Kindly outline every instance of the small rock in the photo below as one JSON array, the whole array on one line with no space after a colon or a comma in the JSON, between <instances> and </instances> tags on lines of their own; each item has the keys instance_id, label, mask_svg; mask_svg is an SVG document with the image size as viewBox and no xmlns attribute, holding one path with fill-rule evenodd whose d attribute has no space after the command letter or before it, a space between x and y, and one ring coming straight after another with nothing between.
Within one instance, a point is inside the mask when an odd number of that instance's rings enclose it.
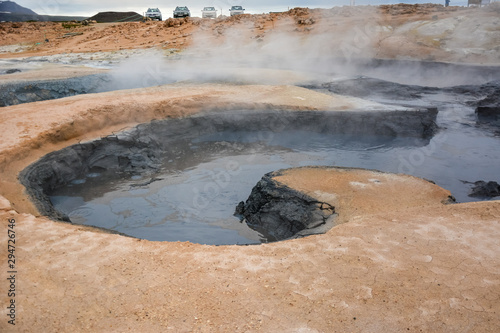
<instances>
[{"instance_id":1,"label":"small rock","mask_svg":"<svg viewBox=\"0 0 500 333\"><path fill-rule=\"evenodd\" d=\"M471 197L478 197L491 198L495 197L500 196L500 186L497 182L493 181L486 182L484 181L478 181L474 183L474 187L472 189L472 193L468 195Z\"/></svg>"},{"instance_id":2,"label":"small rock","mask_svg":"<svg viewBox=\"0 0 500 333\"><path fill-rule=\"evenodd\" d=\"M237 216L242 216L244 214L244 210L245 204L242 200L237 206L235 209L235 211L234 215Z\"/></svg>"},{"instance_id":3,"label":"small rock","mask_svg":"<svg viewBox=\"0 0 500 333\"><path fill-rule=\"evenodd\" d=\"M5 72L7 74L12 74L17 72L21 72L21 70L17 69L10 69Z\"/></svg>"},{"instance_id":4,"label":"small rock","mask_svg":"<svg viewBox=\"0 0 500 333\"><path fill-rule=\"evenodd\" d=\"M500 105L495 105L497 106L478 106L476 109L476 115L477 113L479 119L481 120L485 120L487 118L492 118L490 119L498 118L500 115Z\"/></svg>"}]
</instances>

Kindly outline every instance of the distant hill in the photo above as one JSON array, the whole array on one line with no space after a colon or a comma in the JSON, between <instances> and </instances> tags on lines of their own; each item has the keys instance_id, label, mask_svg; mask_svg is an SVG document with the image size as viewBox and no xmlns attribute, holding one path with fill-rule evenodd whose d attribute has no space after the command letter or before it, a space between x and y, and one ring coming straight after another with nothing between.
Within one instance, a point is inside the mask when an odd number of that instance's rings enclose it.
<instances>
[{"instance_id":1,"label":"distant hill","mask_svg":"<svg viewBox=\"0 0 500 333\"><path fill-rule=\"evenodd\" d=\"M86 17L70 16L59 16L39 15L35 12L30 9L23 7L12 1L0 1L0 22L14 22L37 21L67 21L76 20L80 21L86 19Z\"/></svg>"},{"instance_id":2,"label":"distant hill","mask_svg":"<svg viewBox=\"0 0 500 333\"><path fill-rule=\"evenodd\" d=\"M5 14L12 14L33 15L39 15L30 9L23 7L12 1L0 1L0 13Z\"/></svg>"},{"instance_id":3,"label":"distant hill","mask_svg":"<svg viewBox=\"0 0 500 333\"><path fill-rule=\"evenodd\" d=\"M141 21L143 18L143 16L135 12L101 12L89 18L89 20L94 20L99 23L122 22L130 22Z\"/></svg>"},{"instance_id":4,"label":"distant hill","mask_svg":"<svg viewBox=\"0 0 500 333\"><path fill-rule=\"evenodd\" d=\"M60 16L38 15L11 14L0 13L0 22L15 22L38 21L48 21L57 22L66 21L70 21L74 20L81 21L88 17L70 16Z\"/></svg>"}]
</instances>

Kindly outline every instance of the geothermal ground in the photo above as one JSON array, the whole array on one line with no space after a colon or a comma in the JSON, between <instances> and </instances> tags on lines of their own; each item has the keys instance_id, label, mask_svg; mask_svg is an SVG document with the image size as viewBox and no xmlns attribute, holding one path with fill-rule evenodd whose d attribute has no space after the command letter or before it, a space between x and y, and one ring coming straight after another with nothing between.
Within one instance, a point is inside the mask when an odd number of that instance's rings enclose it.
<instances>
[{"instance_id":1,"label":"geothermal ground","mask_svg":"<svg viewBox=\"0 0 500 333\"><path fill-rule=\"evenodd\" d=\"M102 24L65 28L59 23L0 23L0 332L215 332L495 332L500 330L500 201L496 201L499 163L500 28L499 7L465 8L430 5L396 5L375 7L345 7L328 10L294 9L285 13L214 19L170 19L164 22ZM214 174L225 167L225 176L212 181L219 186L213 197L234 196L225 189L238 188L245 180L244 163L263 161L262 173L230 208L254 227L280 229L283 241L249 246L228 245L220 246L138 239L111 230L70 223L71 213L55 210L49 199L52 190L70 184L79 184L99 173L132 176L134 190L160 192L158 170L171 161L177 167L168 174L183 180L184 172L212 164ZM331 137L340 133L349 137L333 150L296 151L310 137ZM489 195L469 196L479 181L491 182ZM194 207L198 216L210 216L209 204ZM204 151L200 137L217 142ZM300 140L279 141L296 135L288 130L301 131ZM170 124L165 133L151 130L164 123ZM368 135L391 137L387 141L368 140ZM311 224L304 203L313 207ZM228 159L242 168L219 164ZM282 232L284 221L295 226ZM246 130L246 136L229 139ZM152 206L169 205L160 200ZM167 192L165 197L181 194Z\"/></svg>"}]
</instances>

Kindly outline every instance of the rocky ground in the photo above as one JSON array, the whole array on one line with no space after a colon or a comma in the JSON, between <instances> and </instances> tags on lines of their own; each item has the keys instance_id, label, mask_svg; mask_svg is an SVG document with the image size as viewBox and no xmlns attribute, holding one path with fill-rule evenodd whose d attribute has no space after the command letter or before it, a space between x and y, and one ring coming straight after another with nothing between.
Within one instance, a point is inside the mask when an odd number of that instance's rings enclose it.
<instances>
[{"instance_id":1,"label":"rocky ground","mask_svg":"<svg viewBox=\"0 0 500 333\"><path fill-rule=\"evenodd\" d=\"M285 170L272 175L272 181L335 208L339 224L324 234L256 246L209 246L187 243L153 242L110 234L94 228L53 221L41 215L18 180L19 173L42 156L59 149L104 136L156 119L185 117L208 109L227 110L350 111L357 110L394 112L402 106L381 104L355 97L342 96L347 86L331 84L315 91L290 85L314 80L333 69L319 55L341 58L337 68L363 59L378 58L495 65L499 64L500 27L498 7L464 8L433 5L398 5L374 7L345 7L328 10L294 9L286 13L235 17L212 20L184 19L142 23L99 24L66 28L59 23L0 23L0 56L6 73L0 76L1 85L52 79L56 80L105 73L135 53L154 64L144 77L151 79L152 73L172 73L143 49L150 49L180 65L181 69L217 68L206 76L175 76L175 84L165 84L162 75L156 84L140 84L133 90L110 91L0 107L0 257L3 263L0 278L1 332L59 331L94 332L142 331L147 332L329 332L448 331L494 332L500 330L500 247L500 203L496 201L450 204L450 192L423 179L368 170L333 168L304 168ZM141 73L128 66L114 74L118 82L127 82ZM357 92L374 84L386 94L392 87L365 79ZM497 85L484 85L484 99L491 103ZM453 85L465 83L447 72ZM485 74L479 82L493 81ZM220 74L229 62L234 67ZM15 327L7 321L15 318Z\"/></svg>"},{"instance_id":2,"label":"rocky ground","mask_svg":"<svg viewBox=\"0 0 500 333\"><path fill-rule=\"evenodd\" d=\"M499 8L493 5L483 8L451 7L430 4L418 5L401 4L390 6L335 7L329 10L293 9L285 13L224 17L213 20L196 18L180 19L169 19L163 22L106 23L87 26L46 22L40 23L0 23L0 52L4 46L4 51L0 56L4 58L38 55L85 52L112 51L134 48L158 48L183 50L192 45L203 47L207 45L223 44L237 35L241 41L255 40L271 47L281 44L284 38L301 38L306 35L310 40L305 46L344 57L370 57L480 63L499 63L498 34L500 27L498 22ZM316 44L321 40L325 45Z\"/></svg>"}]
</instances>

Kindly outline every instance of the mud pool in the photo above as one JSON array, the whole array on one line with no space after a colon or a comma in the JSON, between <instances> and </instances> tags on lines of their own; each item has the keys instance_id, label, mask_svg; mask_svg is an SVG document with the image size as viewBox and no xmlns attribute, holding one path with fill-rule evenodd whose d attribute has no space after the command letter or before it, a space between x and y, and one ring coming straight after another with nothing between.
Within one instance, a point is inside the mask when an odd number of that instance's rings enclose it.
<instances>
[{"instance_id":1,"label":"mud pool","mask_svg":"<svg viewBox=\"0 0 500 333\"><path fill-rule=\"evenodd\" d=\"M253 230L233 214L238 203L247 199L252 189L263 175L272 171L287 168L313 165L355 167L410 174L430 180L449 190L459 202L476 200L469 197L470 183L480 179L497 179L500 154L499 138L489 129L476 124L473 108L443 107L436 120L441 128L435 135L416 137L379 134L354 135L346 133L313 132L304 130L260 131L225 131L199 135L177 144L180 151L154 172L143 175L128 171L117 177L110 171L97 172L93 170L50 192L50 199L56 210L68 216L73 223L97 226L135 237L159 241L188 241L205 244L254 244L276 240L264 230ZM444 100L446 96L434 96Z\"/></svg>"},{"instance_id":2,"label":"mud pool","mask_svg":"<svg viewBox=\"0 0 500 333\"><path fill-rule=\"evenodd\" d=\"M199 139L214 140L212 149L229 144L237 145L236 149L220 149L207 160L191 160L185 165L180 159L189 157L181 157L172 168L167 168L153 179L136 176L106 183L104 174L87 174L85 178L75 180L65 187L58 189L51 194L51 200L56 209L68 215L73 223L93 225L120 232L135 237L161 241L188 241L205 244L247 244L271 241L265 233L252 230L233 215L235 208L240 201L246 200L252 188L265 173L279 169L311 165L357 167L394 172L403 172L432 180L442 187L449 189L458 201L473 201L468 195L471 187L462 181L474 181L478 179L497 179L500 150L497 138L479 135L473 138L460 131L447 131L437 135L425 146L421 140L384 137L368 137L358 141L345 136L325 135L310 135L306 133L288 132L277 134L263 146L241 143L255 140L254 136L217 135ZM191 156L199 148L194 141L192 147L184 153ZM467 134L477 132L470 128Z\"/></svg>"},{"instance_id":3,"label":"mud pool","mask_svg":"<svg viewBox=\"0 0 500 333\"><path fill-rule=\"evenodd\" d=\"M57 152L23 172L22 180L42 213L56 219L95 226L134 237L157 241L188 241L205 244L256 244L276 240L268 230L254 230L234 214L239 203L246 200L256 183L268 172L286 168L305 166L335 166L374 169L386 172L409 174L429 180L450 191L459 203L487 199L470 197L471 184L479 180L499 180L500 151L498 122L479 121L474 111L482 100L498 93L500 85L494 73L471 85L439 88L384 81L380 78L360 76L305 87L311 89L360 97L381 103L399 105L420 110L396 112L391 115L383 112L325 113L288 113L250 112L243 116L244 112L197 116L186 119L157 122L104 139L101 143L72 148L61 155ZM156 137L141 137L140 133L156 133ZM428 107L436 108L422 112ZM113 148L102 148L108 144Z\"/></svg>"},{"instance_id":4,"label":"mud pool","mask_svg":"<svg viewBox=\"0 0 500 333\"><path fill-rule=\"evenodd\" d=\"M408 146L425 146L434 132L436 113L434 109L407 110L401 111L362 112L264 111L211 112L185 118L156 121L97 141L75 145L47 155L23 171L20 177L41 213L55 219L95 225L131 236L153 240L190 241L212 244L245 244L272 241L273 230L261 230L251 231L233 215L239 202L246 200L253 187L266 172L289 167L311 165L342 165L342 160L353 159L349 164L365 167L377 167L364 162L372 152L388 152L393 148L401 149ZM378 163L385 164L383 156Z\"/></svg>"},{"instance_id":5,"label":"mud pool","mask_svg":"<svg viewBox=\"0 0 500 333\"><path fill-rule=\"evenodd\" d=\"M312 135L306 132L282 132L263 142L259 139L271 133L222 133L202 137L192 142L188 150L178 159L153 177L133 176L107 183L105 174L90 173L51 193L50 198L56 209L68 215L73 223L93 225L120 232L135 237L161 241L188 241L205 244L251 244L275 240L263 230L254 231L233 214L238 203L246 200L252 189L264 174L279 169L311 165L343 165L370 168L387 169L387 165L395 162L390 156L402 153L413 146L422 144L422 140L410 139L397 139L390 137L370 137L355 141L346 136L322 134ZM209 158L196 159L196 151L200 149L207 149L214 152ZM203 145L198 144L209 141Z\"/></svg>"}]
</instances>

